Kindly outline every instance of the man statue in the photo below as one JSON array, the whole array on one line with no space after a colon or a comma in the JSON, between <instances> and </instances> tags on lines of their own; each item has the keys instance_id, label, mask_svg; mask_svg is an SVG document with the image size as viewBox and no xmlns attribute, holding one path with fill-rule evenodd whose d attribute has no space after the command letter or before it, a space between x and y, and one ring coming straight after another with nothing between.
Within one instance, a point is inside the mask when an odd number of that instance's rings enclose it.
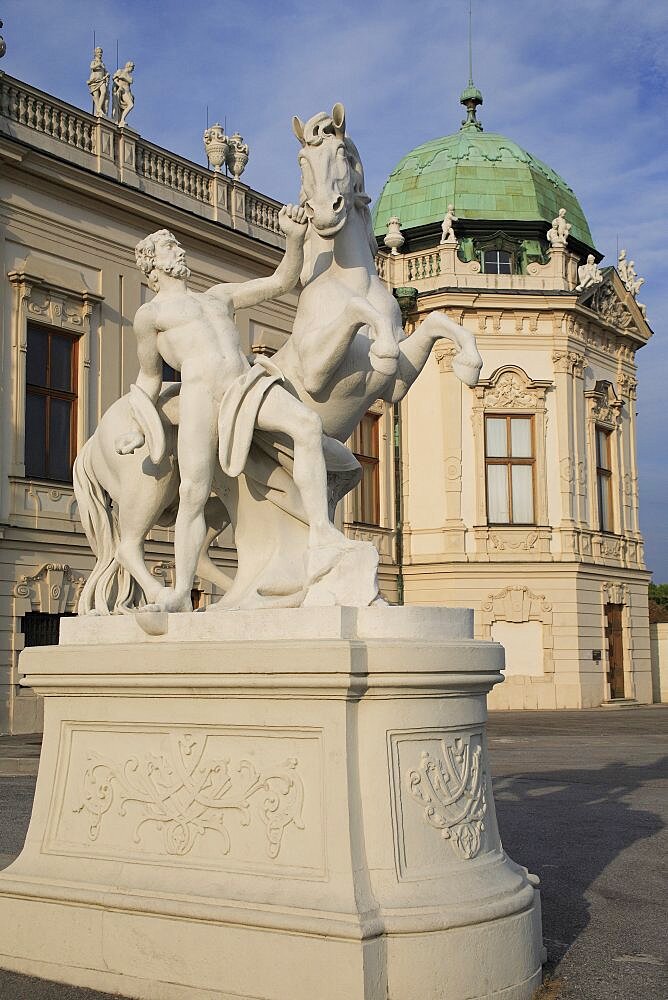
<instances>
[{"instance_id":1,"label":"man statue","mask_svg":"<svg viewBox=\"0 0 668 1000\"><path fill-rule=\"evenodd\" d=\"M128 115L134 106L135 101L130 89L133 81L134 62L128 61L123 68L117 69L113 76L113 116L119 126L124 126Z\"/></svg>"},{"instance_id":2,"label":"man statue","mask_svg":"<svg viewBox=\"0 0 668 1000\"><path fill-rule=\"evenodd\" d=\"M101 47L94 48L94 56L90 66L90 75L87 81L87 85L92 96L94 108L93 113L97 116L106 116L108 108L109 96L109 75L102 59L103 51Z\"/></svg>"},{"instance_id":3,"label":"man statue","mask_svg":"<svg viewBox=\"0 0 668 1000\"><path fill-rule=\"evenodd\" d=\"M454 205L449 203L442 225L442 229L441 244L451 241L456 241L456 237L452 223L459 220L454 213Z\"/></svg>"},{"instance_id":4,"label":"man statue","mask_svg":"<svg viewBox=\"0 0 668 1000\"><path fill-rule=\"evenodd\" d=\"M593 285L598 284L602 281L602 273L596 262L593 254L589 253L586 264L578 266L578 284L575 290L580 292Z\"/></svg>"},{"instance_id":5,"label":"man statue","mask_svg":"<svg viewBox=\"0 0 668 1000\"><path fill-rule=\"evenodd\" d=\"M552 228L547 232L547 237L552 247L566 247L569 234L572 227L570 223L566 221L566 209L560 208L558 212L558 216L552 220Z\"/></svg>"},{"instance_id":6,"label":"man statue","mask_svg":"<svg viewBox=\"0 0 668 1000\"><path fill-rule=\"evenodd\" d=\"M156 602L163 611L191 611L190 591L206 532L204 508L210 495L217 461L227 475L237 477L244 469L254 429L288 436L294 444L293 480L300 494L309 528L306 574L314 579L331 567L342 550L355 546L329 522L326 475L321 418L280 385L281 373L264 359L251 367L241 349L233 312L285 294L296 284L302 267L306 219L304 208L288 205L279 212L279 225L286 237L286 254L272 276L239 283L219 284L200 294L188 289L185 253L173 234L163 229L145 238L136 247L137 263L157 295L138 309L134 322L141 371L134 386L136 427L115 440L118 454L129 454L149 440L151 412L162 386L162 360L181 372L177 452L180 477L179 504L175 527L175 588L164 588Z\"/></svg>"}]
</instances>

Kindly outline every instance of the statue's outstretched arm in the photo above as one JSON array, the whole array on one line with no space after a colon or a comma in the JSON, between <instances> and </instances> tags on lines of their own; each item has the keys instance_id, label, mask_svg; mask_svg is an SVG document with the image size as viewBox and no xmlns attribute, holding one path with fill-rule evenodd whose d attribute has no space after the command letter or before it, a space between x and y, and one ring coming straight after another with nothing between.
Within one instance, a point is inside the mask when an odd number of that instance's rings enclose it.
<instances>
[{"instance_id":1,"label":"statue's outstretched arm","mask_svg":"<svg viewBox=\"0 0 668 1000\"><path fill-rule=\"evenodd\" d=\"M303 245L307 227L304 210L298 206L287 205L279 211L279 224L286 237L286 250L283 259L272 276L232 285L215 286L209 291L215 295L218 291L227 298L231 296L235 309L245 308L280 296L291 290L297 283L303 264Z\"/></svg>"}]
</instances>

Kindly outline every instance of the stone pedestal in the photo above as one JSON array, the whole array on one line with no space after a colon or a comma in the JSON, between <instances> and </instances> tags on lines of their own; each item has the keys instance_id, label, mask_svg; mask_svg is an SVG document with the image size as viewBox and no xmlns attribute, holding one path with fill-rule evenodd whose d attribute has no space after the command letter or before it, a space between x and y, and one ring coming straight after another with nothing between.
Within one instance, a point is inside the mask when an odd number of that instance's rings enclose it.
<instances>
[{"instance_id":1,"label":"stone pedestal","mask_svg":"<svg viewBox=\"0 0 668 1000\"><path fill-rule=\"evenodd\" d=\"M147 1000L315 1000L474 1000L529 1000L541 979L542 941L537 880L503 854L495 819L485 738L486 694L501 678L503 651L497 644L472 640L472 612L437 608L307 609L63 620L61 646L26 649L20 659L26 682L45 698L45 735L33 814L24 852L0 877L0 966Z\"/></svg>"}]
</instances>

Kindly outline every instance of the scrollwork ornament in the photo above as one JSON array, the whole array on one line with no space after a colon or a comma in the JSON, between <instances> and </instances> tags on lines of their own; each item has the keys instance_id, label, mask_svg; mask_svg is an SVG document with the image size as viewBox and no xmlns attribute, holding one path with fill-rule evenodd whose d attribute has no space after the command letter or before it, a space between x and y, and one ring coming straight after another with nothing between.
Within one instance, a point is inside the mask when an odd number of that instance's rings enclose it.
<instances>
[{"instance_id":1,"label":"scrollwork ornament","mask_svg":"<svg viewBox=\"0 0 668 1000\"><path fill-rule=\"evenodd\" d=\"M182 857L190 852L199 838L211 830L219 836L221 854L229 854L231 841L225 817L233 811L240 816L242 826L249 826L254 817L265 826L267 856L273 860L279 855L285 830L291 825L304 830L302 815L304 792L296 758L292 757L279 764L260 770L248 760L240 760L235 767L228 758L212 758L207 753L208 736L173 733L163 743L159 752L131 756L121 763L111 762L94 752L88 754L88 766L83 776L83 797L73 812L87 814L89 840L96 841L100 834L103 819L114 804L119 817L127 817L129 804L139 807L133 837L135 844L141 844L141 829L151 823L161 833L165 853Z\"/></svg>"},{"instance_id":2,"label":"scrollwork ornament","mask_svg":"<svg viewBox=\"0 0 668 1000\"><path fill-rule=\"evenodd\" d=\"M423 817L429 825L440 832L442 839L450 841L454 851L463 859L471 860L481 851L481 838L484 830L487 806L481 735L458 737L451 743L444 739L440 741L440 754L437 758L425 750L421 755L419 766L406 774L408 791L423 808Z\"/></svg>"}]
</instances>

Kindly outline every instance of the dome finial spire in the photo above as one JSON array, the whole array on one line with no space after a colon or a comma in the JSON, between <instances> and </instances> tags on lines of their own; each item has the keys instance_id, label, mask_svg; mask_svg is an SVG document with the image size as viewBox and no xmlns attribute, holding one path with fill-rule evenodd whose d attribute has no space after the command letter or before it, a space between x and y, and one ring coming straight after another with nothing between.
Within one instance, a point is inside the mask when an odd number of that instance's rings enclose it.
<instances>
[{"instance_id":1,"label":"dome finial spire","mask_svg":"<svg viewBox=\"0 0 668 1000\"><path fill-rule=\"evenodd\" d=\"M474 85L473 78L472 39L472 0L469 0L469 78L468 85L462 93L460 98L460 102L467 110L467 117L462 123L461 128L474 128L481 131L483 127L477 119L476 114L477 107L483 103L483 96L479 89Z\"/></svg>"}]
</instances>

